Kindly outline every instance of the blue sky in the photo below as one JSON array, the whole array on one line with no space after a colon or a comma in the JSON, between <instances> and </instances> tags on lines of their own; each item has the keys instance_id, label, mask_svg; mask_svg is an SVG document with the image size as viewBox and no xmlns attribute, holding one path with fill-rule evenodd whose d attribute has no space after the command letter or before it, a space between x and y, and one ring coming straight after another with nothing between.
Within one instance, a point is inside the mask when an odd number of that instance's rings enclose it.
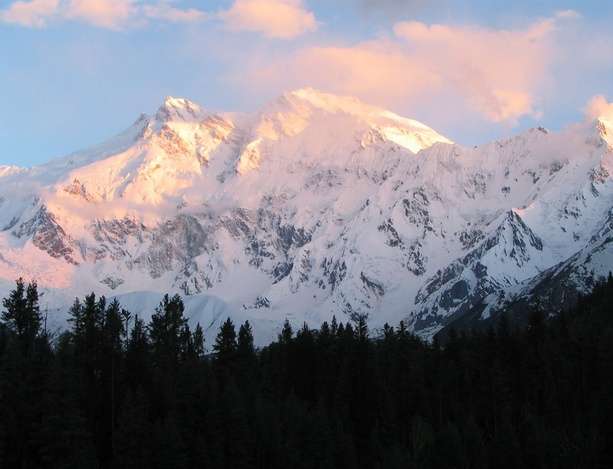
<instances>
[{"instance_id":1,"label":"blue sky","mask_svg":"<svg viewBox=\"0 0 613 469\"><path fill-rule=\"evenodd\" d=\"M555 129L583 118L583 107L596 94L613 100L613 34L609 30L613 15L613 1L574 1L334 0L230 0L226 1L90 0L0 0L0 164L35 165L103 140L129 126L141 112L154 112L166 95L185 96L213 110L253 110L287 89L309 85L336 93L351 94L422 121L462 144L478 144L540 124Z\"/></svg>"}]
</instances>

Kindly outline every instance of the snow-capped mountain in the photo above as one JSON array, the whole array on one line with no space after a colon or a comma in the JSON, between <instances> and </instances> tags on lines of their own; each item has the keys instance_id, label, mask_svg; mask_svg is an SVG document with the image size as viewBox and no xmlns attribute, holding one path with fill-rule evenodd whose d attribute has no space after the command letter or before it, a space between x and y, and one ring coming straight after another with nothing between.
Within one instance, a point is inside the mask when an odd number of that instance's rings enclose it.
<instances>
[{"instance_id":1,"label":"snow-capped mountain","mask_svg":"<svg viewBox=\"0 0 613 469\"><path fill-rule=\"evenodd\" d=\"M510 139L472 148L460 147L425 125L352 99L304 89L284 94L255 115L210 112L185 99L168 98L153 116L142 115L127 131L103 144L35 168L0 167L0 275L4 294L17 276L37 279L44 294L43 301L59 324L72 297L93 291L118 298L135 312L150 314L164 291L185 294L189 315L215 333L218 321L229 314L238 321L251 320L260 343L273 337L283 320L318 324L334 315L343 320L355 313L367 313L373 326L406 320L417 333L428 337L461 316L487 318L503 305L535 297L560 304L560 293L588 289L595 278L613 269L613 179L613 124L605 119L574 125L556 134L537 128Z\"/></svg>"}]
</instances>

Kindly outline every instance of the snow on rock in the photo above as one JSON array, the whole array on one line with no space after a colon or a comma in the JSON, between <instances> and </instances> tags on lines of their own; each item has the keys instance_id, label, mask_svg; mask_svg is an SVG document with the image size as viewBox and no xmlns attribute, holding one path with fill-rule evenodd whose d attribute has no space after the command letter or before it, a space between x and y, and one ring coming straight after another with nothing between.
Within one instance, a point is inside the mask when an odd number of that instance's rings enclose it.
<instances>
[{"instance_id":1,"label":"snow on rock","mask_svg":"<svg viewBox=\"0 0 613 469\"><path fill-rule=\"evenodd\" d=\"M74 296L91 292L118 297L139 314L149 315L163 292L186 294L189 317L213 330L224 316L253 322L260 344L273 338L284 319L316 325L334 315L345 321L356 313L368 314L373 327L405 319L416 332L428 337L462 314L530 294L529 285L562 270L577 286L589 284L592 270L599 275L610 269L613 257L608 232L613 204L611 125L606 119L574 125L558 133L536 128L512 138L472 148L458 146L425 125L353 99L305 89L285 94L252 115L211 112L188 100L168 97L153 116L142 115L127 131L105 143L31 169L0 167L0 288L4 294L18 275L38 279L44 293L43 305L56 311L59 319Z\"/></svg>"}]
</instances>

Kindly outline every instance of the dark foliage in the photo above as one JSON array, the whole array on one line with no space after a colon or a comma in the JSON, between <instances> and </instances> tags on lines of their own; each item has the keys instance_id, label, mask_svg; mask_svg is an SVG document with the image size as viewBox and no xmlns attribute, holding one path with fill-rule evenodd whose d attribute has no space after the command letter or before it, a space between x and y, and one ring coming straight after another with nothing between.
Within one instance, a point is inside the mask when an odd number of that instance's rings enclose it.
<instances>
[{"instance_id":1,"label":"dark foliage","mask_svg":"<svg viewBox=\"0 0 613 469\"><path fill-rule=\"evenodd\" d=\"M189 329L181 298L165 296L148 325L119 306L92 294L72 305L70 331L51 340L44 329L36 285L18 281L15 289L5 301L0 328L0 468L209 468L213 469L336 468L613 468L613 278L608 279L571 309L553 319L534 311L526 328L518 329L504 319L488 332L449 333L444 345L426 344L408 332L404 324L369 334L365 317L356 316L351 323L325 322L318 331L304 326L295 332L287 322L275 343L256 351L249 322L237 328L229 319L223 323L209 357L205 353L203 328Z\"/></svg>"}]
</instances>

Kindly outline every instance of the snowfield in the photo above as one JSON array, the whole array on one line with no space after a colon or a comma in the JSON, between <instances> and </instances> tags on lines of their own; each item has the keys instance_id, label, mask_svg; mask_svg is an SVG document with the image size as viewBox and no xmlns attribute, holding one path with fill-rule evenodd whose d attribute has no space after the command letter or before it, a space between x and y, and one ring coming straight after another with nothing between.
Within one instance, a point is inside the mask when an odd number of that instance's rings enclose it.
<instances>
[{"instance_id":1,"label":"snowfield","mask_svg":"<svg viewBox=\"0 0 613 469\"><path fill-rule=\"evenodd\" d=\"M613 123L607 118L576 124L555 134L539 127L509 139L471 148L460 147L425 125L352 99L304 89L287 93L253 115L213 113L185 99L168 98L153 116L142 115L127 131L105 143L34 168L0 167L0 293L6 294L17 276L38 280L51 325L64 327L67 307L75 297L91 292L117 298L130 310L148 318L164 292L184 294L189 318L204 325L210 338L226 316L253 323L258 343L272 340L287 317L292 323L317 325L335 315L344 322L354 314L368 314L372 328L405 320L415 332L427 338L461 316L487 319L505 304L536 301L563 305L569 294L590 289L594 279L613 270Z\"/></svg>"}]
</instances>

